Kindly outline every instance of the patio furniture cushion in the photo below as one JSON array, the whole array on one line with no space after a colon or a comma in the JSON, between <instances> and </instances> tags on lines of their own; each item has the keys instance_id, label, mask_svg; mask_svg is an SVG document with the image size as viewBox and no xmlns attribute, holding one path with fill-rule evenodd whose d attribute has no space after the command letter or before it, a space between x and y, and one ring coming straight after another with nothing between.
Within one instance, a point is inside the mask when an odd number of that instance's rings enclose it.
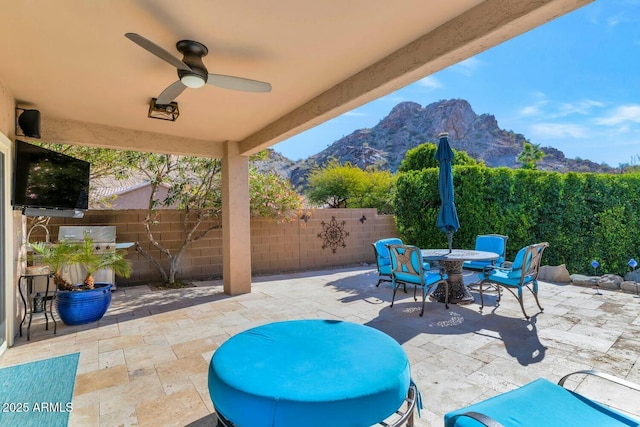
<instances>
[{"instance_id":1,"label":"patio furniture cushion","mask_svg":"<svg viewBox=\"0 0 640 427\"><path fill-rule=\"evenodd\" d=\"M505 426L531 427L578 426L583 427L626 426L639 426L640 422L545 379L538 379L530 383L516 389L461 409L447 413L444 418L446 427L475 427L484 425L474 419L464 416L454 419L455 415L467 412L475 412L489 417Z\"/></svg>"},{"instance_id":2,"label":"patio furniture cushion","mask_svg":"<svg viewBox=\"0 0 640 427\"><path fill-rule=\"evenodd\" d=\"M465 261L463 265L464 268L476 270L483 270L485 266L491 265L495 265L499 266L503 264L505 260L507 236L496 234L490 234L486 235L479 235L476 237L475 250L491 252L499 254L499 256L496 260L488 261Z\"/></svg>"},{"instance_id":3,"label":"patio furniture cushion","mask_svg":"<svg viewBox=\"0 0 640 427\"><path fill-rule=\"evenodd\" d=\"M391 260L391 280L393 289L393 293L391 307L393 307L397 290L400 285L404 285L406 290L406 285L410 284L414 286L414 300L417 300L416 293L419 287L422 291L422 307L420 313L421 317L424 313L424 307L427 295L433 291L438 285L443 284L445 287L445 307L448 308L448 284L446 280L449 277L444 273L444 269L440 269L439 273L425 271L425 264L422 260L422 255L421 251L418 247L410 245L389 245Z\"/></svg>"},{"instance_id":4,"label":"patio furniture cushion","mask_svg":"<svg viewBox=\"0 0 640 427\"><path fill-rule=\"evenodd\" d=\"M373 245L375 254L378 273L380 277L377 286L379 286L382 281L391 281L391 260L388 245L397 244L402 245L403 243L401 239L397 238L387 238L376 241ZM423 268L428 271L431 267L428 262L423 262Z\"/></svg>"},{"instance_id":5,"label":"patio furniture cushion","mask_svg":"<svg viewBox=\"0 0 640 427\"><path fill-rule=\"evenodd\" d=\"M530 290L534 297L537 305L541 313L543 310L538 299L538 283L537 279L543 252L548 245L547 241L536 244L527 246L521 249L517 254L510 268L487 266L483 271L479 285L479 289L481 300L480 313L484 307L483 287L488 286L496 288L498 292L497 304L501 302L501 286L505 288L517 298L523 313L528 320L531 317L525 311L523 299L523 289L526 288Z\"/></svg>"},{"instance_id":6,"label":"patio furniture cushion","mask_svg":"<svg viewBox=\"0 0 640 427\"><path fill-rule=\"evenodd\" d=\"M397 281L404 283L418 284L419 285L423 284L427 286L431 285L443 279L446 280L447 276L446 274L442 275L439 273L433 272L429 272L425 271L423 274L423 280L421 281L419 277L415 275L408 273L395 272L395 277Z\"/></svg>"},{"instance_id":7,"label":"patio furniture cushion","mask_svg":"<svg viewBox=\"0 0 640 427\"><path fill-rule=\"evenodd\" d=\"M314 426L370 426L396 412L406 398L410 383L410 371L408 359L402 347L391 337L373 328L348 322L325 320L300 320L273 323L250 329L232 337L215 352L209 368L209 390L215 409L236 426L267 427Z\"/></svg>"},{"instance_id":8,"label":"patio furniture cushion","mask_svg":"<svg viewBox=\"0 0 640 427\"><path fill-rule=\"evenodd\" d=\"M403 244L402 240L398 238L385 238L387 239L382 239L375 242L374 244L376 252L378 264L379 266L384 265L389 265L391 264L389 251L386 245L395 244Z\"/></svg>"},{"instance_id":9,"label":"patio furniture cushion","mask_svg":"<svg viewBox=\"0 0 640 427\"><path fill-rule=\"evenodd\" d=\"M520 283L520 278L521 274L516 276L513 272L506 270L494 269L490 276L492 282L501 284L504 286L518 287ZM529 281L533 279L531 275L525 277L525 281ZM486 277L481 273L477 275L480 279L484 279Z\"/></svg>"}]
</instances>

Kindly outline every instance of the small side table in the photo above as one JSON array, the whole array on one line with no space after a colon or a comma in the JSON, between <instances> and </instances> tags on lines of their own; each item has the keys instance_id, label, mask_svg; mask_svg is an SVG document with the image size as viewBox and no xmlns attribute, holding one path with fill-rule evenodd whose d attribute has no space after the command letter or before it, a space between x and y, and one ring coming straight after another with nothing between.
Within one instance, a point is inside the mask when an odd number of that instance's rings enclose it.
<instances>
[{"instance_id":1,"label":"small side table","mask_svg":"<svg viewBox=\"0 0 640 427\"><path fill-rule=\"evenodd\" d=\"M57 324L53 314L53 306L57 293L57 289L54 289L52 296L49 299L50 285L52 273L47 273L45 274L21 275L18 282L18 288L24 307L24 312L22 320L20 323L20 336L22 336L22 327L28 315L29 319L27 327L27 340L30 340L30 329L34 313L33 292L33 288L34 280L39 277L46 277L46 288L43 303L43 311L45 318L45 330L49 330L49 318L47 315L47 302L49 305L48 309L54 326L54 334L57 334ZM25 284L25 290L23 293L23 281Z\"/></svg>"}]
</instances>

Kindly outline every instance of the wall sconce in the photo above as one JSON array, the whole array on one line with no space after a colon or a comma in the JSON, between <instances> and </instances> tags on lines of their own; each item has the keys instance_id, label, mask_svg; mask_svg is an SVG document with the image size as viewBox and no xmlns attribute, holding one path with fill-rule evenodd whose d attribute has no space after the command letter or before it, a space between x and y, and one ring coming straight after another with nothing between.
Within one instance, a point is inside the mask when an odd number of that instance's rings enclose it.
<instances>
[{"instance_id":1,"label":"wall sconce","mask_svg":"<svg viewBox=\"0 0 640 427\"><path fill-rule=\"evenodd\" d=\"M311 216L309 213L304 213L299 217L300 219L301 220L305 222L305 224L307 223Z\"/></svg>"},{"instance_id":2,"label":"wall sconce","mask_svg":"<svg viewBox=\"0 0 640 427\"><path fill-rule=\"evenodd\" d=\"M364 223L367 219L365 215L363 215L359 220L363 225Z\"/></svg>"},{"instance_id":3,"label":"wall sconce","mask_svg":"<svg viewBox=\"0 0 640 427\"><path fill-rule=\"evenodd\" d=\"M16 108L16 127L15 132L16 136L21 136L39 139L40 137L40 114L39 110L25 110L27 109Z\"/></svg>"},{"instance_id":4,"label":"wall sconce","mask_svg":"<svg viewBox=\"0 0 640 427\"><path fill-rule=\"evenodd\" d=\"M151 98L148 114L149 118L164 120L169 121L175 121L179 116L179 111L177 102L172 102L168 104L156 104L157 98Z\"/></svg>"}]
</instances>

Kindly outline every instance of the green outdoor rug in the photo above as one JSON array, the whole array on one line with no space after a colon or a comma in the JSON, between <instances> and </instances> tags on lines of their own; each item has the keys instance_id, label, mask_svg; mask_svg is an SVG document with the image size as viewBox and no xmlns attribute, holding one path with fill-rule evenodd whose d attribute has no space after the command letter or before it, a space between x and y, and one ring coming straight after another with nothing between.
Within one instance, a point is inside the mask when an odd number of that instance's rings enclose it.
<instances>
[{"instance_id":1,"label":"green outdoor rug","mask_svg":"<svg viewBox=\"0 0 640 427\"><path fill-rule=\"evenodd\" d=\"M66 355L4 368L0 368L0 426L41 426L45 427L66 426L72 409L72 399L79 357L79 353Z\"/></svg>"}]
</instances>

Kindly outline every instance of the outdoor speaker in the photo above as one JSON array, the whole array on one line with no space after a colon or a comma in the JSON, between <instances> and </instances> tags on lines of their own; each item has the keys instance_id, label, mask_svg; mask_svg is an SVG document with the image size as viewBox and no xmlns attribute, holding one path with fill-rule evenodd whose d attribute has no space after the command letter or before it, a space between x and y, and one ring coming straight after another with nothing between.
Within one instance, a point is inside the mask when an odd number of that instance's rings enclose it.
<instances>
[{"instance_id":1,"label":"outdoor speaker","mask_svg":"<svg viewBox=\"0 0 640 427\"><path fill-rule=\"evenodd\" d=\"M18 119L18 124L23 133L24 134L19 136L25 136L35 138L40 138L40 114L39 110L23 110Z\"/></svg>"}]
</instances>

